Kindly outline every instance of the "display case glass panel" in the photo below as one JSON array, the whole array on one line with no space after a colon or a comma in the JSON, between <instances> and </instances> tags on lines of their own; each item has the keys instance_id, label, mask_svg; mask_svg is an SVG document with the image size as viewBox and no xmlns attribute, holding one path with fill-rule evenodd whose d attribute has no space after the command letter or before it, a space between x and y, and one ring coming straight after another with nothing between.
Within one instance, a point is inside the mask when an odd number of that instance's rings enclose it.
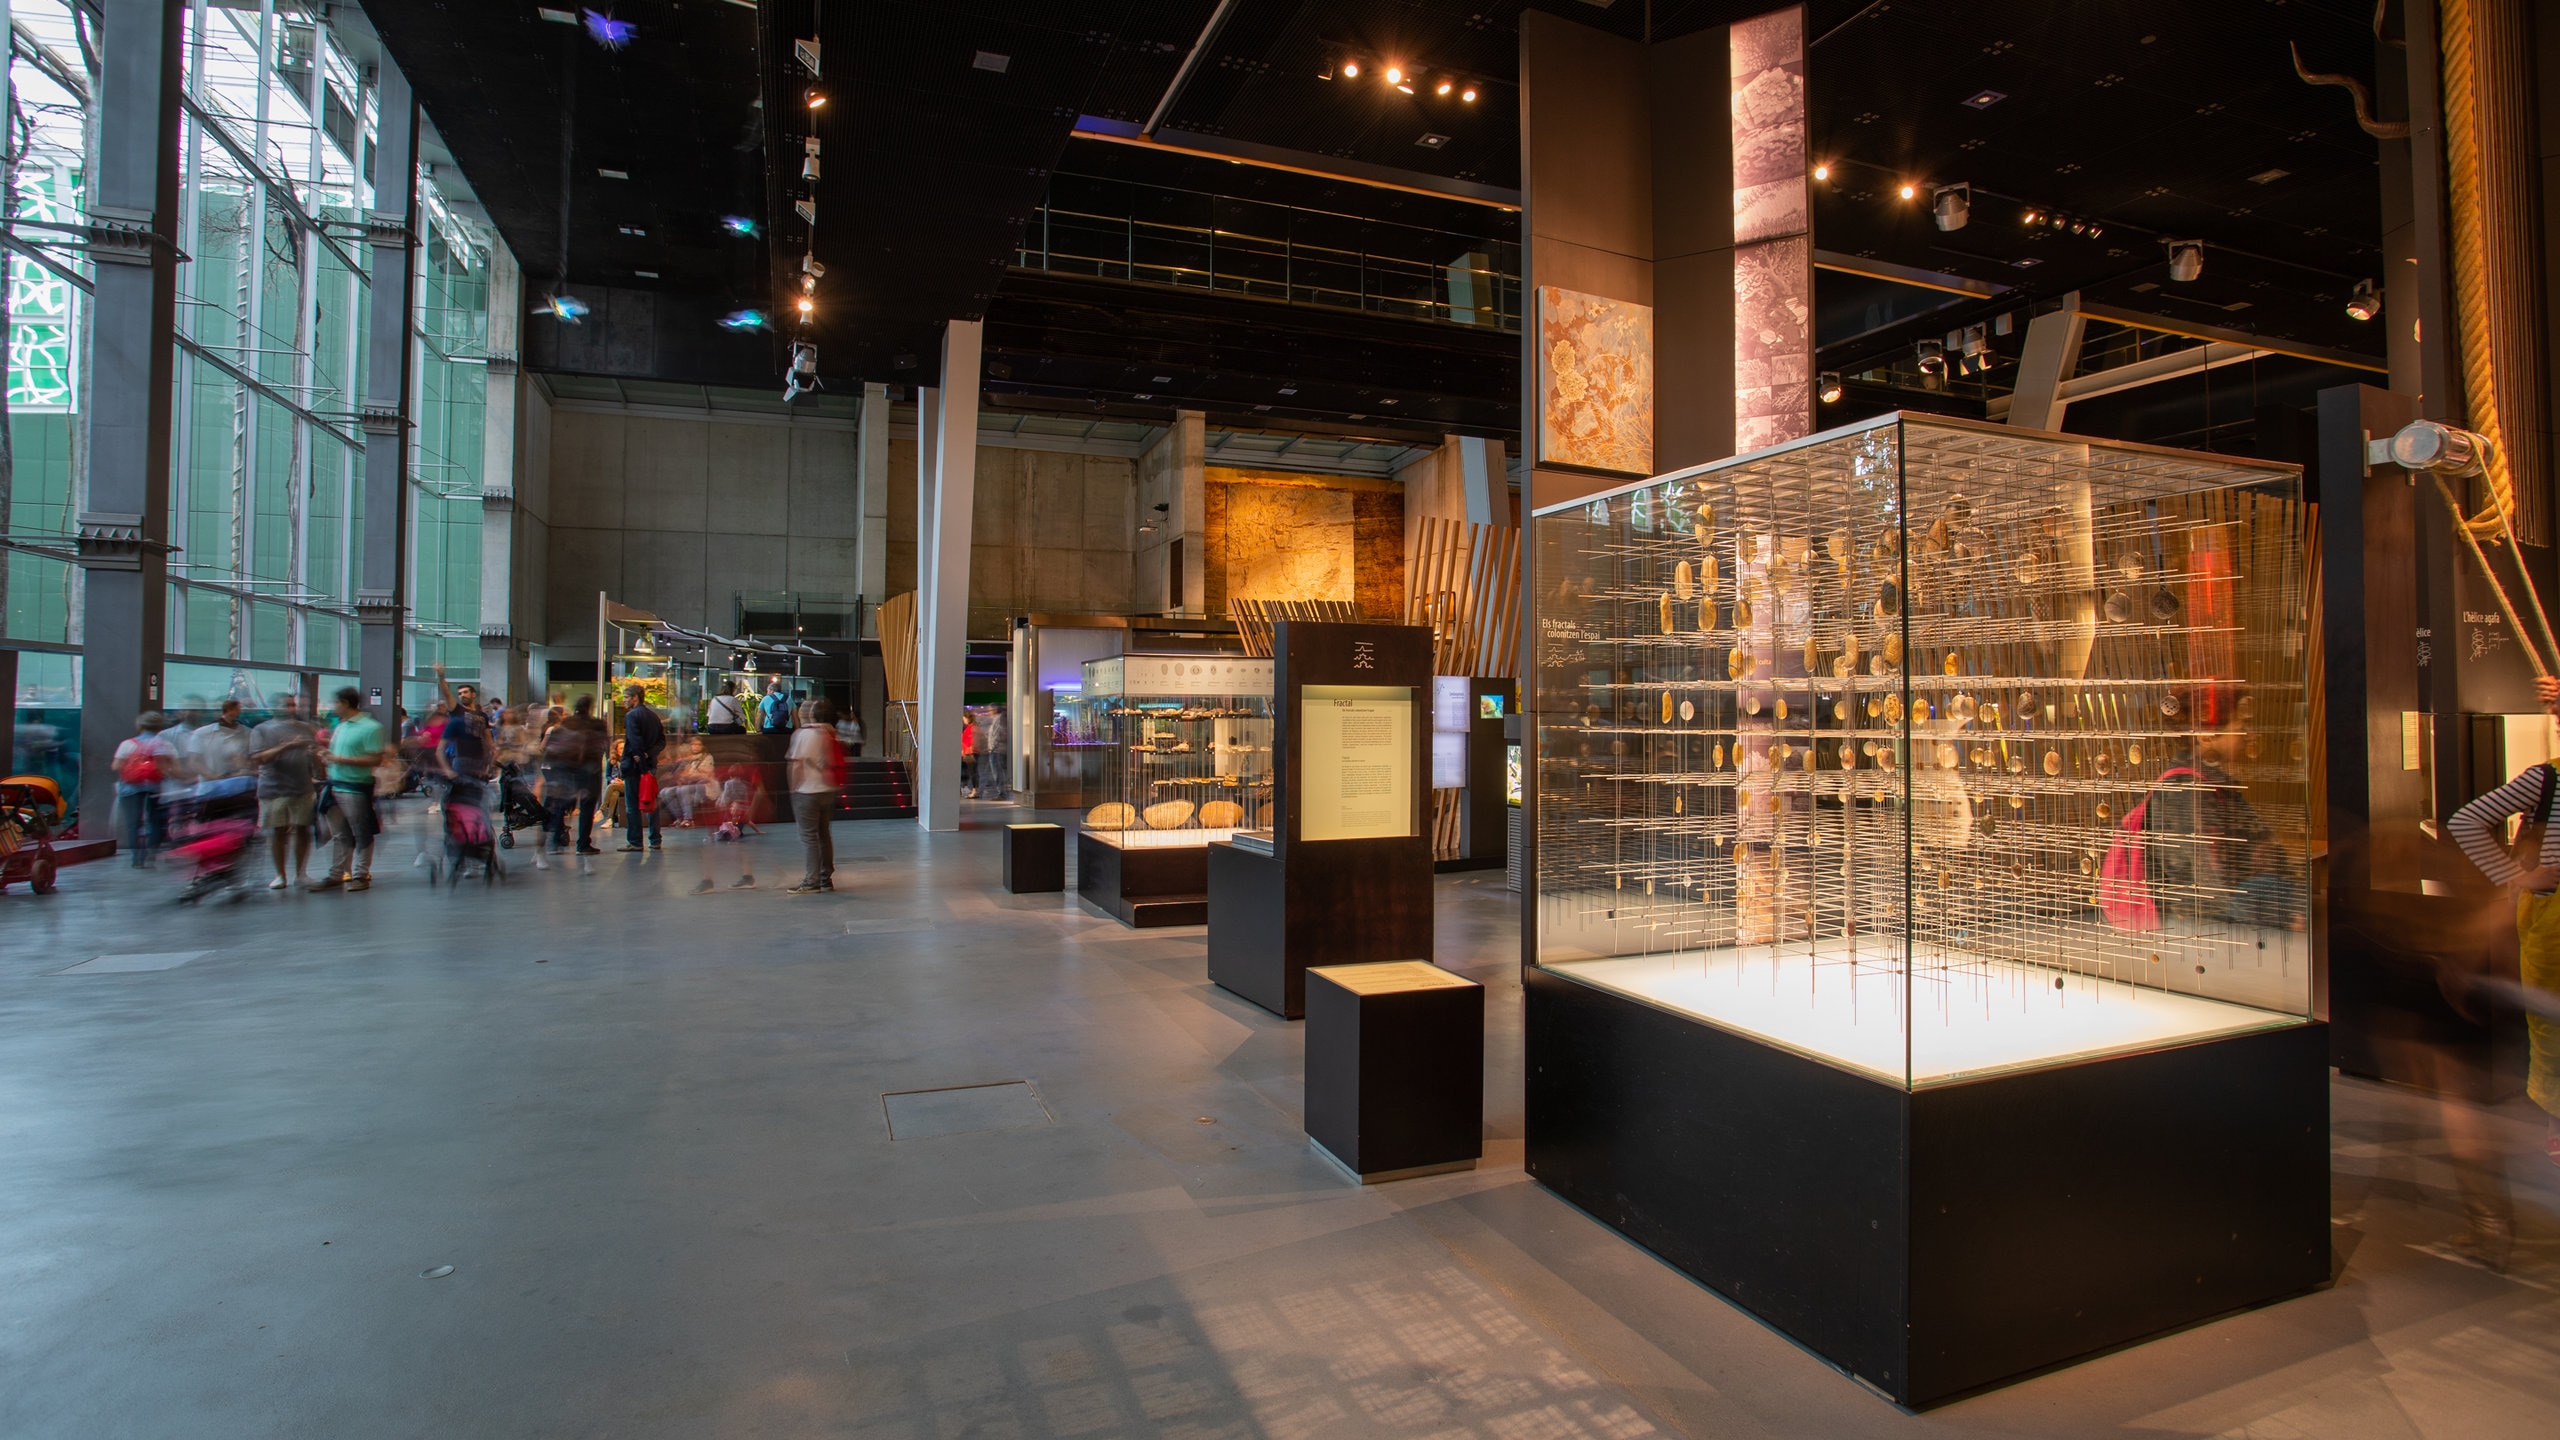
<instances>
[{"instance_id":1,"label":"display case glass panel","mask_svg":"<svg viewBox=\"0 0 2560 1440\"><path fill-rule=\"evenodd\" d=\"M1630 485L1536 514L1535 959L1548 971L1880 1079L1915 1087L2303 1022L2311 1013L2306 512L2293 468L1892 414L1775 449Z\"/></svg>"},{"instance_id":2,"label":"display case glass panel","mask_svg":"<svg viewBox=\"0 0 2560 1440\"><path fill-rule=\"evenodd\" d=\"M1267 825L1271 802L1273 660L1228 655L1133 654L1085 662L1080 693L1056 692L1055 740L1076 750L1084 759L1085 836L1126 849L1205 845Z\"/></svg>"}]
</instances>

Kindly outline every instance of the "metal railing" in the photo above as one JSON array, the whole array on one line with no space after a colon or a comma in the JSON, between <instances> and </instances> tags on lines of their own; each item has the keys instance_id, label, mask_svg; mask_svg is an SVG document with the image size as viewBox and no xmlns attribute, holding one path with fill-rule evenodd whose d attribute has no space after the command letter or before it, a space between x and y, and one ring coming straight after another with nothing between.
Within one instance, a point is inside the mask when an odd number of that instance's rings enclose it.
<instances>
[{"instance_id":1,"label":"metal railing","mask_svg":"<svg viewBox=\"0 0 2560 1440\"><path fill-rule=\"evenodd\" d=\"M1455 249L1447 262L1431 262L1217 227L1171 223L1043 206L1034 213L1015 258L1015 268L1044 273L1078 275L1518 333L1520 319L1520 279L1516 268L1497 260L1517 247L1504 242L1448 237Z\"/></svg>"}]
</instances>

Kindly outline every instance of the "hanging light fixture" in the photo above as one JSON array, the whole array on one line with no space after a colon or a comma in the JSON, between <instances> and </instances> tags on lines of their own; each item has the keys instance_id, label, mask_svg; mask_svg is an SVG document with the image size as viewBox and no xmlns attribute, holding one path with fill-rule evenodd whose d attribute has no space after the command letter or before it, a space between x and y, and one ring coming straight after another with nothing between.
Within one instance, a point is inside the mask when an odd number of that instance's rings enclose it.
<instances>
[{"instance_id":1,"label":"hanging light fixture","mask_svg":"<svg viewBox=\"0 0 2560 1440\"><path fill-rule=\"evenodd\" d=\"M2357 282L2346 304L2346 310L2350 317L2361 322L2368 322L2378 317L2383 311L2383 297L2372 279L2368 278Z\"/></svg>"},{"instance_id":2,"label":"hanging light fixture","mask_svg":"<svg viewBox=\"0 0 2560 1440\"><path fill-rule=\"evenodd\" d=\"M2162 242L2168 247L2168 272L2170 280L2181 283L2191 282L2199 278L2202 270L2202 243L2194 240L2170 240Z\"/></svg>"},{"instance_id":3,"label":"hanging light fixture","mask_svg":"<svg viewBox=\"0 0 2560 1440\"><path fill-rule=\"evenodd\" d=\"M1822 372L1818 381L1818 398L1824 404L1838 403L1843 398L1844 388L1841 377L1838 372Z\"/></svg>"}]
</instances>

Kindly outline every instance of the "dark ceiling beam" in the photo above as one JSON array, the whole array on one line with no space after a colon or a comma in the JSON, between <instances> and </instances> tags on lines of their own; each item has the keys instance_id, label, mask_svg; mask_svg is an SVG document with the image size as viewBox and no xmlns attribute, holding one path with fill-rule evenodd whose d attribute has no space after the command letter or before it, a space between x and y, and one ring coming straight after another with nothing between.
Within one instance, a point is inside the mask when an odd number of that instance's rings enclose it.
<instances>
[{"instance_id":1,"label":"dark ceiling beam","mask_svg":"<svg viewBox=\"0 0 2560 1440\"><path fill-rule=\"evenodd\" d=\"M1331 157L1225 137L1169 129L1152 138L1085 116L1073 134L1075 138L1150 148L1178 154L1239 163L1386 190L1458 200L1516 212L1522 207L1518 189L1479 184L1345 158Z\"/></svg>"},{"instance_id":2,"label":"dark ceiling beam","mask_svg":"<svg viewBox=\"0 0 2560 1440\"><path fill-rule=\"evenodd\" d=\"M1141 133L1149 138L1155 135L1183 94L1235 7L1237 0L1220 0L1191 49L1142 128Z\"/></svg>"}]
</instances>

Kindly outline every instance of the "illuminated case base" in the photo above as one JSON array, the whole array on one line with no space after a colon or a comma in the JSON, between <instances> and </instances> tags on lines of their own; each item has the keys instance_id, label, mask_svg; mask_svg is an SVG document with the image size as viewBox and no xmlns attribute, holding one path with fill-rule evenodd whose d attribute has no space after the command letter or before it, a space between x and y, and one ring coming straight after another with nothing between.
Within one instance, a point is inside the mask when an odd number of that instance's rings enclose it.
<instances>
[{"instance_id":1,"label":"illuminated case base","mask_svg":"<svg viewBox=\"0 0 2560 1440\"><path fill-rule=\"evenodd\" d=\"M1533 966L1526 971L1527 1170L1537 1181L1901 1405L1922 1409L2169 1330L2321 1286L2330 1276L2326 1027L2310 1021L1912 1089Z\"/></svg>"}]
</instances>

